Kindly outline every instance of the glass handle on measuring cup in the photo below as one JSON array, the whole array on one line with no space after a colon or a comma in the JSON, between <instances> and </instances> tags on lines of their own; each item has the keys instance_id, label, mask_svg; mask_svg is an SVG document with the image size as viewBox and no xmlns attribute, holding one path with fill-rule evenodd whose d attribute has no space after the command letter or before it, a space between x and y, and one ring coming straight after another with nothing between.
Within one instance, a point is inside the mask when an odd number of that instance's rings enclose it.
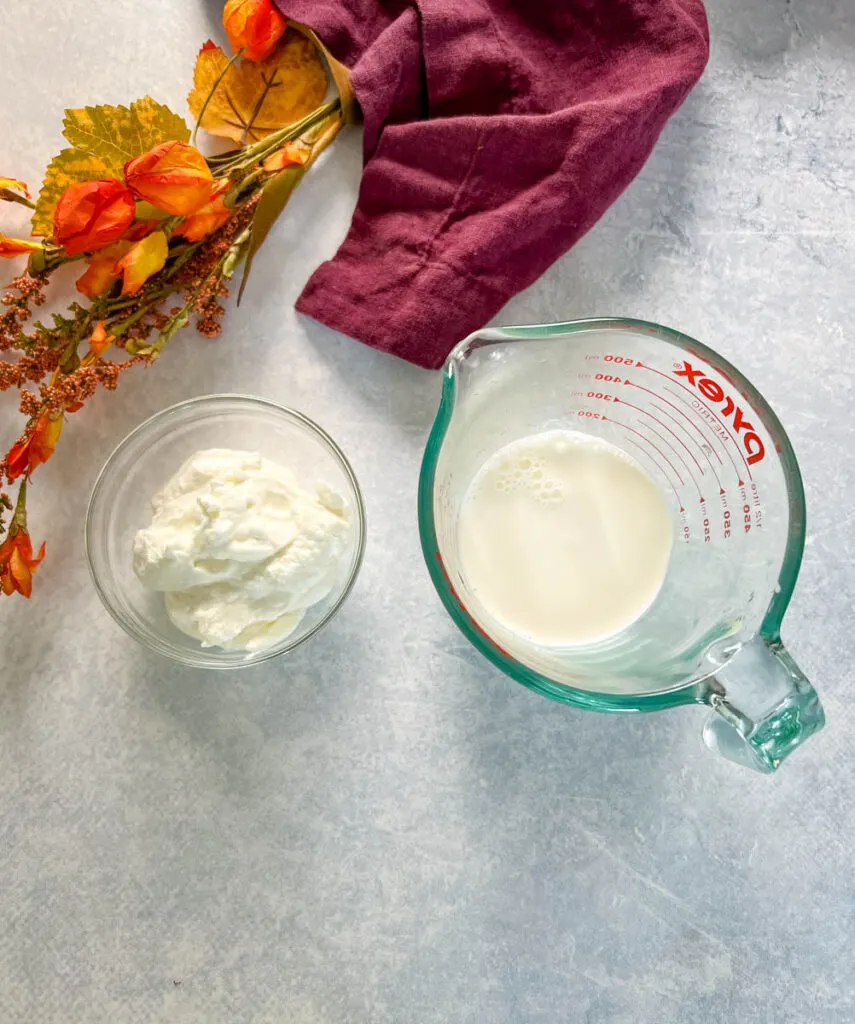
<instances>
[{"instance_id":1,"label":"glass handle on measuring cup","mask_svg":"<svg viewBox=\"0 0 855 1024\"><path fill-rule=\"evenodd\" d=\"M708 747L735 762L765 773L774 772L785 757L824 725L825 717L818 695L781 642L756 636L710 682L705 701L714 709L704 728L704 740Z\"/></svg>"}]
</instances>

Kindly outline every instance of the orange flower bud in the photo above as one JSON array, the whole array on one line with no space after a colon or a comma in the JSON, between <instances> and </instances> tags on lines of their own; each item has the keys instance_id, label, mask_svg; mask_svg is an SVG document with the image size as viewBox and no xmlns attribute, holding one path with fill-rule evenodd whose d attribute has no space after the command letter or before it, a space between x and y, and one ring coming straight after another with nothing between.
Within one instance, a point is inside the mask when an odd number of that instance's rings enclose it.
<instances>
[{"instance_id":1,"label":"orange flower bud","mask_svg":"<svg viewBox=\"0 0 855 1024\"><path fill-rule=\"evenodd\" d=\"M173 233L177 236L182 237L191 242L199 241L207 235L219 229L231 216L232 210L225 205L223 194L229 189L231 184L227 178L216 183L211 192L209 201L192 215L180 223Z\"/></svg>"},{"instance_id":2,"label":"orange flower bud","mask_svg":"<svg viewBox=\"0 0 855 1024\"><path fill-rule=\"evenodd\" d=\"M76 282L77 290L88 297L93 298L104 295L122 272L117 266L118 261L132 248L132 244L140 240L161 223L158 219L136 220L125 232L121 240L87 258L88 269Z\"/></svg>"},{"instance_id":3,"label":"orange flower bud","mask_svg":"<svg viewBox=\"0 0 855 1024\"><path fill-rule=\"evenodd\" d=\"M53 419L46 411L40 416L33 431L22 440L13 445L7 455L7 475L10 482L25 473L28 477L38 465L47 461L53 453L57 441L61 433L63 422L62 414Z\"/></svg>"},{"instance_id":4,"label":"orange flower bud","mask_svg":"<svg viewBox=\"0 0 855 1024\"><path fill-rule=\"evenodd\" d=\"M0 191L5 190L21 193L29 200L31 197L26 185L23 181L6 177L0 177Z\"/></svg>"},{"instance_id":5,"label":"orange flower bud","mask_svg":"<svg viewBox=\"0 0 855 1024\"><path fill-rule=\"evenodd\" d=\"M159 219L154 218L150 219L137 220L123 235L123 240L134 242L141 240L144 236L148 234L162 222Z\"/></svg>"},{"instance_id":6,"label":"orange flower bud","mask_svg":"<svg viewBox=\"0 0 855 1024\"><path fill-rule=\"evenodd\" d=\"M269 172L281 170L288 166L297 165L301 166L305 165L311 152L311 148L299 142L290 142L263 160L262 166L264 170Z\"/></svg>"},{"instance_id":7,"label":"orange flower bud","mask_svg":"<svg viewBox=\"0 0 855 1024\"><path fill-rule=\"evenodd\" d=\"M97 357L114 341L113 336L108 334L103 320L99 320L93 329L89 339L89 347L91 354Z\"/></svg>"},{"instance_id":8,"label":"orange flower bud","mask_svg":"<svg viewBox=\"0 0 855 1024\"><path fill-rule=\"evenodd\" d=\"M32 574L44 557L46 546L43 542L37 556L33 557L31 539L25 528L13 526L0 548L0 589L7 597L16 591L26 598L31 597L32 587Z\"/></svg>"},{"instance_id":9,"label":"orange flower bud","mask_svg":"<svg viewBox=\"0 0 855 1024\"><path fill-rule=\"evenodd\" d=\"M122 239L86 259L89 268L76 282L76 289L88 297L93 298L104 295L121 274L121 270L117 268L117 263L132 247L136 227L140 222L135 222Z\"/></svg>"},{"instance_id":10,"label":"orange flower bud","mask_svg":"<svg viewBox=\"0 0 855 1024\"><path fill-rule=\"evenodd\" d=\"M223 13L223 24L230 43L235 52L243 48L245 58L251 61L261 61L270 56L286 30L287 24L285 17L275 8L270 0L227 0Z\"/></svg>"},{"instance_id":11,"label":"orange flower bud","mask_svg":"<svg viewBox=\"0 0 855 1024\"><path fill-rule=\"evenodd\" d=\"M135 218L135 208L133 195L123 184L115 179L104 179L72 184L62 193L54 214L53 230L56 241L72 256L85 252L99 250L119 239Z\"/></svg>"},{"instance_id":12,"label":"orange flower bud","mask_svg":"<svg viewBox=\"0 0 855 1024\"><path fill-rule=\"evenodd\" d=\"M146 280L161 270L165 264L168 254L168 243L163 231L157 230L135 243L116 264L116 270L123 274L122 294L134 294L142 287Z\"/></svg>"},{"instance_id":13,"label":"orange flower bud","mask_svg":"<svg viewBox=\"0 0 855 1024\"><path fill-rule=\"evenodd\" d=\"M11 258L23 254L28 254L36 250L42 249L43 245L39 242L33 242L28 240L9 238L0 232L0 257Z\"/></svg>"},{"instance_id":14,"label":"orange flower bud","mask_svg":"<svg viewBox=\"0 0 855 1024\"><path fill-rule=\"evenodd\" d=\"M213 177L204 157L195 147L180 141L172 141L158 145L148 152L129 161L124 170L127 185L136 196L173 215L190 215L209 200Z\"/></svg>"},{"instance_id":15,"label":"orange flower bud","mask_svg":"<svg viewBox=\"0 0 855 1024\"><path fill-rule=\"evenodd\" d=\"M76 289L91 299L105 294L119 274L114 270L117 261L115 256L97 256L87 260L88 268L82 276L76 281Z\"/></svg>"}]
</instances>

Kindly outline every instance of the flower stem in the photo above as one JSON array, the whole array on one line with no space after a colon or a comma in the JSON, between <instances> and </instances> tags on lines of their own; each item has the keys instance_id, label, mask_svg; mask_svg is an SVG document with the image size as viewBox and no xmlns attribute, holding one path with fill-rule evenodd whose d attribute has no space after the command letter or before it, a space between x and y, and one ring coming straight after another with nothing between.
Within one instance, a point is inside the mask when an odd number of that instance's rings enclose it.
<instances>
[{"instance_id":1,"label":"flower stem","mask_svg":"<svg viewBox=\"0 0 855 1024\"><path fill-rule=\"evenodd\" d=\"M226 177L235 170L248 167L258 162L285 143L301 135L328 117L340 108L340 100L336 99L321 105L304 118L267 136L262 140L237 151L238 155L222 163L218 163L215 158L209 158L208 162L219 177Z\"/></svg>"},{"instance_id":2,"label":"flower stem","mask_svg":"<svg viewBox=\"0 0 855 1024\"><path fill-rule=\"evenodd\" d=\"M36 203L23 196L14 193L8 189L0 189L0 200L10 202L14 202L34 210L36 207Z\"/></svg>"},{"instance_id":3,"label":"flower stem","mask_svg":"<svg viewBox=\"0 0 855 1024\"><path fill-rule=\"evenodd\" d=\"M203 104L196 122L191 138L191 144L195 145L198 131L201 125L202 120L211 100L228 72L237 60L244 53L244 48L240 48L230 59L214 83Z\"/></svg>"},{"instance_id":4,"label":"flower stem","mask_svg":"<svg viewBox=\"0 0 855 1024\"><path fill-rule=\"evenodd\" d=\"M312 150L305 165L306 171L310 168L320 155L331 143L344 126L344 121L341 109L339 109L334 117L329 118L328 123L322 127L322 129L312 145Z\"/></svg>"}]
</instances>

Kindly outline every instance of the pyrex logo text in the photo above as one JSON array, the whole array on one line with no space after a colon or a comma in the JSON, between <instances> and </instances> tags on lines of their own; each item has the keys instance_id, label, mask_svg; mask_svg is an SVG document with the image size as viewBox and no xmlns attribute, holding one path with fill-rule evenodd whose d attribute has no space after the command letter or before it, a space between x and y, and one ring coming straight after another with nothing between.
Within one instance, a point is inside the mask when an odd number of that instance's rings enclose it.
<instances>
[{"instance_id":1,"label":"pyrex logo text","mask_svg":"<svg viewBox=\"0 0 855 1024\"><path fill-rule=\"evenodd\" d=\"M724 417L732 416L733 429L745 448L747 464L752 465L761 461L765 455L764 444L751 423L744 419L743 411L724 391L718 383L703 375L703 371L695 369L688 361L684 361L683 367L675 370L675 375L684 377L704 396L713 403L724 403L721 412Z\"/></svg>"}]
</instances>

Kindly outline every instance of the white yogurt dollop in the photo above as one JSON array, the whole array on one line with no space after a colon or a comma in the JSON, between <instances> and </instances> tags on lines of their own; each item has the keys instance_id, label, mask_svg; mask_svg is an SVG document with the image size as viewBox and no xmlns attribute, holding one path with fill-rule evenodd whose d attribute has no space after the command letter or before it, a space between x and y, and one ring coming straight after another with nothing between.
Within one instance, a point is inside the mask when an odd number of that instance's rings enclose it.
<instances>
[{"instance_id":1,"label":"white yogurt dollop","mask_svg":"<svg viewBox=\"0 0 855 1024\"><path fill-rule=\"evenodd\" d=\"M255 653L275 644L292 633L309 607L327 596L335 584L347 546L349 527L344 500L319 483L314 494L301 487L290 470L253 452L211 448L192 455L154 498L152 525L137 532L133 547L133 569L144 586L165 593L166 610L176 627L207 645Z\"/></svg>"}]
</instances>

